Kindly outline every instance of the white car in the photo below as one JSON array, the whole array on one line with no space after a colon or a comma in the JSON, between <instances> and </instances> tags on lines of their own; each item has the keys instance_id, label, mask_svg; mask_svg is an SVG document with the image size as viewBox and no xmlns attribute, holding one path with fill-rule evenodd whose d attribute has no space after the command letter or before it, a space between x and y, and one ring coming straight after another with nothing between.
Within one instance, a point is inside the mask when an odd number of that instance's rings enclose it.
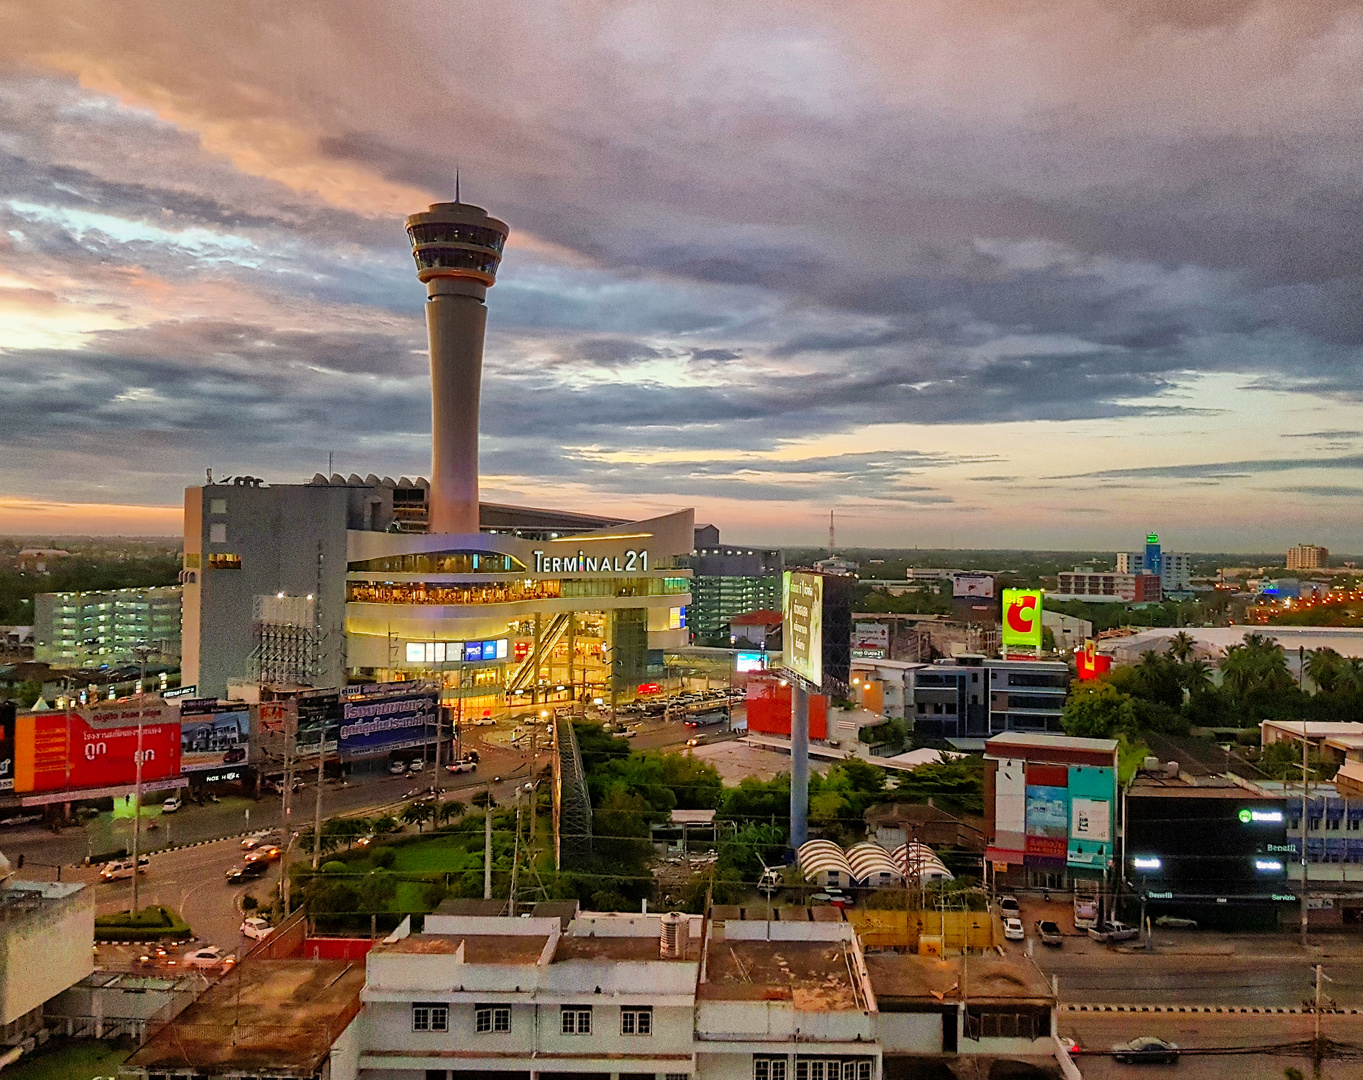
<instances>
[{"instance_id":1,"label":"white car","mask_svg":"<svg viewBox=\"0 0 1363 1080\"><path fill-rule=\"evenodd\" d=\"M205 968L234 964L236 960L235 955L227 954L218 946L208 946L185 954L182 960L183 965Z\"/></svg>"},{"instance_id":2,"label":"white car","mask_svg":"<svg viewBox=\"0 0 1363 1080\"><path fill-rule=\"evenodd\" d=\"M181 806L181 799L177 796L171 796L164 800L162 808L163 814L177 813Z\"/></svg>"},{"instance_id":3,"label":"white car","mask_svg":"<svg viewBox=\"0 0 1363 1080\"><path fill-rule=\"evenodd\" d=\"M445 766L447 772L453 774L471 773L477 770L477 763L474 759L465 758L450 763Z\"/></svg>"},{"instance_id":4,"label":"white car","mask_svg":"<svg viewBox=\"0 0 1363 1080\"><path fill-rule=\"evenodd\" d=\"M112 861L104 865L100 872L100 879L106 882L111 882L117 880L131 879L133 875L133 864L131 859L124 859ZM149 859L145 854L138 857L138 872L145 875L148 871Z\"/></svg>"},{"instance_id":5,"label":"white car","mask_svg":"<svg viewBox=\"0 0 1363 1080\"><path fill-rule=\"evenodd\" d=\"M1020 918L1010 917L1004 919L1004 934L1006 939L1012 941L1021 941L1025 939L1025 931Z\"/></svg>"},{"instance_id":6,"label":"white car","mask_svg":"<svg viewBox=\"0 0 1363 1080\"><path fill-rule=\"evenodd\" d=\"M240 932L245 936L254 940L260 940L270 935L274 929L265 919L258 917L249 917L243 921L240 927Z\"/></svg>"}]
</instances>

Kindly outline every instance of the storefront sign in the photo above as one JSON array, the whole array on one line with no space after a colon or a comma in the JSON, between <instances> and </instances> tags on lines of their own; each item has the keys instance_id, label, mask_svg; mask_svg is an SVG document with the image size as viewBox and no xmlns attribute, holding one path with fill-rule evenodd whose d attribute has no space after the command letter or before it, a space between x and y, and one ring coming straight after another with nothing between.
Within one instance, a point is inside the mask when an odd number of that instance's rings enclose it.
<instances>
[{"instance_id":1,"label":"storefront sign","mask_svg":"<svg viewBox=\"0 0 1363 1080\"><path fill-rule=\"evenodd\" d=\"M539 574L560 573L625 573L646 572L649 567L649 552L645 549L630 549L619 555L590 556L582 550L563 556L548 556L544 550L533 550L534 572Z\"/></svg>"}]
</instances>

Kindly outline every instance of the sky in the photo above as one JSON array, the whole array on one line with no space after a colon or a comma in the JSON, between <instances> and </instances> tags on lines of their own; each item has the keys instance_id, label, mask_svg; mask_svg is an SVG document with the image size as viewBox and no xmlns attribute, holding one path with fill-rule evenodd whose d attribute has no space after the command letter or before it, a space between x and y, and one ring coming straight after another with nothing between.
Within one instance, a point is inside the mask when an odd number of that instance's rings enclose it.
<instances>
[{"instance_id":1,"label":"sky","mask_svg":"<svg viewBox=\"0 0 1363 1080\"><path fill-rule=\"evenodd\" d=\"M1274 551L1300 541L1363 552L1363 5L1332 0L951 0L425 3L21 0L0 6L0 533L179 533L184 486L232 473L300 483L319 471L413 477L429 473L429 387L422 299L401 219L454 192L510 223L512 234L489 304L480 441L484 499L643 516L688 505L732 542L823 544L832 511L840 546L1134 549L1151 529L1173 550Z\"/></svg>"}]
</instances>

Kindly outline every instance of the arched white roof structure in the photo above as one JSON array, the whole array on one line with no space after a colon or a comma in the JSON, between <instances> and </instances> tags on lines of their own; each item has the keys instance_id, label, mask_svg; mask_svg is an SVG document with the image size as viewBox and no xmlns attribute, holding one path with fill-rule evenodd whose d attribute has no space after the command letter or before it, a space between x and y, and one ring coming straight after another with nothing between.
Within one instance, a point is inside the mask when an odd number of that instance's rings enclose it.
<instances>
[{"instance_id":1,"label":"arched white roof structure","mask_svg":"<svg viewBox=\"0 0 1363 1080\"><path fill-rule=\"evenodd\" d=\"M870 886L885 886L903 883L904 877L901 867L895 863L888 852L878 844L868 841L856 844L847 850L846 857L852 871L859 883Z\"/></svg>"},{"instance_id":2,"label":"arched white roof structure","mask_svg":"<svg viewBox=\"0 0 1363 1080\"><path fill-rule=\"evenodd\" d=\"M905 845L899 845L890 856L896 866L906 873L907 879L911 880L916 876L926 880L940 879L953 880L954 876L945 866L931 848L916 842Z\"/></svg>"},{"instance_id":3,"label":"arched white roof structure","mask_svg":"<svg viewBox=\"0 0 1363 1080\"><path fill-rule=\"evenodd\" d=\"M797 852L797 860L802 876L822 886L837 887L850 886L855 882L856 877L842 849L830 841L817 839L806 842Z\"/></svg>"}]
</instances>

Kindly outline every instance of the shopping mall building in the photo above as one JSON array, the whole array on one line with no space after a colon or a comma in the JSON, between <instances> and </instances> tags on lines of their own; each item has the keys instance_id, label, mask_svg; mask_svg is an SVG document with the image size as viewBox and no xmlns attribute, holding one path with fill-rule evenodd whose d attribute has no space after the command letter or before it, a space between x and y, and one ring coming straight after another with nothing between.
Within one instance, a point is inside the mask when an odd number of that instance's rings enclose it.
<instances>
[{"instance_id":1,"label":"shopping mall building","mask_svg":"<svg viewBox=\"0 0 1363 1080\"><path fill-rule=\"evenodd\" d=\"M182 681L205 697L255 696L267 687L338 687L429 678L442 684L444 701L463 714L569 699L628 696L662 665L662 651L686 645L691 572L678 562L696 548L691 509L642 521L486 503L479 498L479 415L487 291L494 285L510 227L457 197L406 219L418 280L425 286L432 394L431 480L317 475L307 484L270 485L250 476L186 489Z\"/></svg>"}]
</instances>

